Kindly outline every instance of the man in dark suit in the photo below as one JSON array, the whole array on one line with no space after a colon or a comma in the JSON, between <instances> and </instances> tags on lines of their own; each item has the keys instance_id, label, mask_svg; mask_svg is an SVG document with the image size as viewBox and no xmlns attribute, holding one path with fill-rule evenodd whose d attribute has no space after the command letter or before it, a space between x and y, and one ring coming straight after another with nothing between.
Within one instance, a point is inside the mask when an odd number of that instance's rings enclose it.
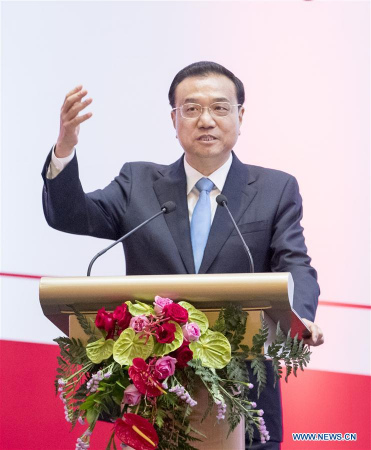
<instances>
[{"instance_id":1,"label":"man in dark suit","mask_svg":"<svg viewBox=\"0 0 371 450\"><path fill-rule=\"evenodd\" d=\"M319 295L316 272L311 266L300 223L302 216L302 203L295 177L282 172L241 163L232 150L237 141L244 114L244 90L242 82L225 68L215 63L202 62L189 65L175 76L169 92L172 121L185 155L169 166L142 162L125 164L120 173L105 189L85 194L80 184L75 150L80 124L91 117L91 113L79 115L82 110L91 103L91 99L83 100L87 93L80 85L68 94L62 107L60 134L56 145L47 159L43 172L44 181L43 204L46 219L51 226L62 231L116 240L156 212L164 202L171 200L177 204L177 211L157 219L124 242L128 275L192 273L240 273L249 271L249 262L225 209L216 207L215 197L222 192L228 199L230 209L253 256L256 272L284 271L291 272L295 283L294 308L305 320L313 335L306 341L311 345L319 345L324 341L320 327L313 323ZM282 438L280 396L279 387L268 386L258 402L265 411L265 418L272 439L264 449L277 449ZM268 377L270 382L273 374L269 369ZM260 448L259 442L254 442L254 448Z\"/></svg>"}]
</instances>

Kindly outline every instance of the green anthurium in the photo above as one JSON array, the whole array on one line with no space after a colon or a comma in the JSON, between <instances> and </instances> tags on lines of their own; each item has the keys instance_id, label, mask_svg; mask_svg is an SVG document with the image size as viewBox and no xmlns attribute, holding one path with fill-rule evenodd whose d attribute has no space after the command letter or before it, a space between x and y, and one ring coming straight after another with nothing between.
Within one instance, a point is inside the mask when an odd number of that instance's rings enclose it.
<instances>
[{"instance_id":1,"label":"green anthurium","mask_svg":"<svg viewBox=\"0 0 371 450\"><path fill-rule=\"evenodd\" d=\"M175 324L176 328L174 340L170 343L161 343L155 342L154 346L154 350L153 353L158 356L163 356L177 349L182 345L183 341L183 334L182 329L179 324L174 321L170 321L167 323L171 323Z\"/></svg>"},{"instance_id":2,"label":"green anthurium","mask_svg":"<svg viewBox=\"0 0 371 450\"><path fill-rule=\"evenodd\" d=\"M177 303L188 311L188 322L192 322L196 323L199 327L202 335L204 333L209 329L209 324L207 316L202 312L195 308L194 306L187 302L183 301Z\"/></svg>"},{"instance_id":3,"label":"green anthurium","mask_svg":"<svg viewBox=\"0 0 371 450\"><path fill-rule=\"evenodd\" d=\"M133 316L143 315L154 314L154 309L151 305L135 300L134 304L129 301L124 302L127 304L130 314Z\"/></svg>"},{"instance_id":4,"label":"green anthurium","mask_svg":"<svg viewBox=\"0 0 371 450\"><path fill-rule=\"evenodd\" d=\"M102 338L98 340L88 344L86 348L86 353L88 357L93 363L97 364L107 359L111 356L113 352L114 342L112 339L104 340L106 339Z\"/></svg>"},{"instance_id":5,"label":"green anthurium","mask_svg":"<svg viewBox=\"0 0 371 450\"><path fill-rule=\"evenodd\" d=\"M231 347L227 338L221 333L209 330L202 334L199 340L191 342L189 346L193 353L193 359L200 359L203 366L211 368L220 369L226 366L231 361Z\"/></svg>"},{"instance_id":6,"label":"green anthurium","mask_svg":"<svg viewBox=\"0 0 371 450\"><path fill-rule=\"evenodd\" d=\"M118 339L114 344L113 349L113 357L115 361L121 365L131 365L133 359L137 357L146 360L151 354L153 349L154 343L153 337L151 335L148 340L142 333L137 333L131 328L126 328L120 335Z\"/></svg>"}]
</instances>

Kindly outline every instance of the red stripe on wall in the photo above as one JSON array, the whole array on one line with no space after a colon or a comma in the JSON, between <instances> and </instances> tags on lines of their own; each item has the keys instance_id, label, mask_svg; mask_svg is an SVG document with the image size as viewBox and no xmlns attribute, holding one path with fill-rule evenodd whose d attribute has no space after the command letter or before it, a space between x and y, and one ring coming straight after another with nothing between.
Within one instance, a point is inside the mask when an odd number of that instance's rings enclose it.
<instances>
[{"instance_id":1,"label":"red stripe on wall","mask_svg":"<svg viewBox=\"0 0 371 450\"><path fill-rule=\"evenodd\" d=\"M5 450L38 450L42 449L65 450L74 450L77 437L83 433L87 427L79 425L70 433L70 425L65 422L62 402L55 395L53 383L56 369L56 357L59 351L57 346L0 340L0 390L0 448ZM370 422L370 387L371 377L309 370L299 373L297 378L291 376L288 383L281 382L283 400L284 438L282 450L339 450L344 449L371 450ZM291 432L302 432L357 433L358 438L357 442L293 442ZM93 435L90 450L100 450L105 449L113 426L107 423L98 423Z\"/></svg>"},{"instance_id":2,"label":"red stripe on wall","mask_svg":"<svg viewBox=\"0 0 371 450\"><path fill-rule=\"evenodd\" d=\"M0 272L0 276L7 277L14 277L32 279L39 279L43 277L43 276L38 275L22 274L14 273Z\"/></svg>"},{"instance_id":3,"label":"red stripe on wall","mask_svg":"<svg viewBox=\"0 0 371 450\"><path fill-rule=\"evenodd\" d=\"M320 306L332 306L339 307L352 308L367 309L371 309L371 305L356 304L350 303L346 303L331 301L326 301L320 300L319 303Z\"/></svg>"}]
</instances>

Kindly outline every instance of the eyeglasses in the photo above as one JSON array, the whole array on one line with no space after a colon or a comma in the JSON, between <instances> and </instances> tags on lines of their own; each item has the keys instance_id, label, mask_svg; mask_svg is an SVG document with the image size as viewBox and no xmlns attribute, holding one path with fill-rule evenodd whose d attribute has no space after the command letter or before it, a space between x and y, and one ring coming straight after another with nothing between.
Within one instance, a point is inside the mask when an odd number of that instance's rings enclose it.
<instances>
[{"instance_id":1,"label":"eyeglasses","mask_svg":"<svg viewBox=\"0 0 371 450\"><path fill-rule=\"evenodd\" d=\"M200 117L202 113L203 109L208 109L211 116L216 117L223 117L227 116L232 112L232 108L236 106L243 106L240 104L231 105L229 102L215 102L209 106L205 107L195 103L187 103L179 107L171 109L174 110L180 110L181 116L185 119L196 119Z\"/></svg>"}]
</instances>

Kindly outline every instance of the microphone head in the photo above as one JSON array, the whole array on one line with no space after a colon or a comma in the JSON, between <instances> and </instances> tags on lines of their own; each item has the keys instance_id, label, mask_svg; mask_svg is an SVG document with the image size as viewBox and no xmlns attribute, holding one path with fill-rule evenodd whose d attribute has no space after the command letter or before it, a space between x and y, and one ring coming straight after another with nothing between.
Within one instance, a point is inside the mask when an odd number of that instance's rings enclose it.
<instances>
[{"instance_id":1,"label":"microphone head","mask_svg":"<svg viewBox=\"0 0 371 450\"><path fill-rule=\"evenodd\" d=\"M219 205L223 207L226 205L227 205L228 201L226 197L227 196L225 196L221 194L220 194L216 197L216 201L218 204Z\"/></svg>"},{"instance_id":2,"label":"microphone head","mask_svg":"<svg viewBox=\"0 0 371 450\"><path fill-rule=\"evenodd\" d=\"M166 214L173 212L175 209L176 211L176 203L172 201L168 201L161 206L161 210L163 210L165 215Z\"/></svg>"}]
</instances>

